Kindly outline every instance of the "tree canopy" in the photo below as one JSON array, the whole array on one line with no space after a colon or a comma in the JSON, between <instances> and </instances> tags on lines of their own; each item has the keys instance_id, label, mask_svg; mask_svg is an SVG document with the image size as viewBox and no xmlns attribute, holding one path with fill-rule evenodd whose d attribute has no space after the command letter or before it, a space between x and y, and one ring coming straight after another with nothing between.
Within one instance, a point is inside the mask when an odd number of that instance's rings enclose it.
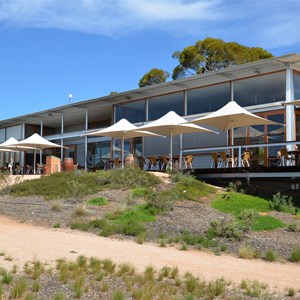
<instances>
[{"instance_id":1,"label":"tree canopy","mask_svg":"<svg viewBox=\"0 0 300 300\"><path fill-rule=\"evenodd\" d=\"M188 77L192 75L203 73L210 71L219 70L227 67L256 61L273 57L273 55L262 48L258 47L249 47L241 45L235 42L226 42L221 39L217 39L208 37L203 40L199 40L194 45L185 47L182 51L177 51L173 53L172 57L179 60L179 64L173 69L172 78L176 79Z\"/></svg>"},{"instance_id":2,"label":"tree canopy","mask_svg":"<svg viewBox=\"0 0 300 300\"><path fill-rule=\"evenodd\" d=\"M154 84L161 83L166 81L170 75L168 72L161 69L153 68L142 77L139 82L139 87L143 87Z\"/></svg>"}]
</instances>

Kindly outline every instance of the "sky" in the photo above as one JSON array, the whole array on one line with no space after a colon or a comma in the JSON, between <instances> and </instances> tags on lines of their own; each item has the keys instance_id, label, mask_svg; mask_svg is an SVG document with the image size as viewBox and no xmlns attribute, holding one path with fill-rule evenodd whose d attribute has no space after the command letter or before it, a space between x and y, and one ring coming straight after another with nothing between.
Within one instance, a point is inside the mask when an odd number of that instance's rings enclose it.
<instances>
[{"instance_id":1,"label":"sky","mask_svg":"<svg viewBox=\"0 0 300 300\"><path fill-rule=\"evenodd\" d=\"M80 0L0 0L0 120L3 120L68 104L108 95L112 92L124 92L138 88L138 81L152 68L159 68L171 73L179 62L172 58L172 53L207 37L220 38L227 42L232 41L251 47L262 47L276 56L292 53L300 53L300 24L299 20L300 0Z\"/></svg>"}]
</instances>

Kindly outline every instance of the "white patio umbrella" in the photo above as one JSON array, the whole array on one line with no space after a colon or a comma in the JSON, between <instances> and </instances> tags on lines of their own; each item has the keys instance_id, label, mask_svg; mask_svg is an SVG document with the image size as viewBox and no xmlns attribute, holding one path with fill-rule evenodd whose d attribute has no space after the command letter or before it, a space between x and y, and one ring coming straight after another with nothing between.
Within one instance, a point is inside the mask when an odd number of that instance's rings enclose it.
<instances>
[{"instance_id":1,"label":"white patio umbrella","mask_svg":"<svg viewBox=\"0 0 300 300\"><path fill-rule=\"evenodd\" d=\"M245 109L240 106L234 101L230 101L224 106L218 110L203 117L197 118L190 121L190 123L201 125L206 125L214 127L224 131L225 130L233 129L239 127L244 127L254 125L284 125L279 123L263 118L249 112ZM233 144L233 133L232 135L232 146Z\"/></svg>"},{"instance_id":2,"label":"white patio umbrella","mask_svg":"<svg viewBox=\"0 0 300 300\"><path fill-rule=\"evenodd\" d=\"M172 141L173 136L186 133L199 132L209 132L218 133L218 132L189 123L183 118L173 111L171 111L166 114L160 118L148 124L138 127L138 130L147 130L156 133L164 135L170 137L170 161L172 162L173 152L172 146L173 140ZM172 163L171 167L172 169Z\"/></svg>"},{"instance_id":3,"label":"white patio umbrella","mask_svg":"<svg viewBox=\"0 0 300 300\"><path fill-rule=\"evenodd\" d=\"M196 124L206 125L214 127L224 131L227 130L232 130L232 138L231 145L235 144L234 143L234 133L233 129L239 127L244 127L254 125L284 125L279 123L263 118L249 112L243 108L234 101L230 101L224 106L218 110L203 117L197 118L189 122Z\"/></svg>"},{"instance_id":4,"label":"white patio umbrella","mask_svg":"<svg viewBox=\"0 0 300 300\"><path fill-rule=\"evenodd\" d=\"M19 149L25 149L25 148L29 149L34 149L34 173L35 175L36 155L36 150L40 150L41 151L45 149L52 148L67 148L69 147L62 146L54 143L42 137L39 134L35 133L34 134L27 138L23 140L11 145L11 146L15 146Z\"/></svg>"},{"instance_id":5,"label":"white patio umbrella","mask_svg":"<svg viewBox=\"0 0 300 300\"><path fill-rule=\"evenodd\" d=\"M141 130L136 126L128 121L129 120L122 118L124 119L122 119L116 123L104 129L94 132L86 133L83 135L94 136L106 136L121 139L122 143L121 152L121 160L122 168L124 168L124 140L130 138L145 136L158 136L158 135L151 132ZM132 131L132 130L136 130L137 131Z\"/></svg>"},{"instance_id":6,"label":"white patio umbrella","mask_svg":"<svg viewBox=\"0 0 300 300\"><path fill-rule=\"evenodd\" d=\"M27 150L33 150L36 148L32 147L28 147L20 145L18 140L13 137L10 137L9 139L4 142L0 144L0 149L6 149L18 151Z\"/></svg>"}]
</instances>

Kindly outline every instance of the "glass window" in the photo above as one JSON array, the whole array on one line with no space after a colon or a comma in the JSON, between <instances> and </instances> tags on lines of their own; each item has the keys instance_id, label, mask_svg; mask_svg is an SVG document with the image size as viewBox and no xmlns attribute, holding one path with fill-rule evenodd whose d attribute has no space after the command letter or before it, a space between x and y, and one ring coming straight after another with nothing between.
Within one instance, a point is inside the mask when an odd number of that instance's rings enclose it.
<instances>
[{"instance_id":1,"label":"glass window","mask_svg":"<svg viewBox=\"0 0 300 300\"><path fill-rule=\"evenodd\" d=\"M145 100L140 100L142 101L137 101L126 103L116 105L116 122L122 119L123 118L127 119L129 122L134 123L143 122L146 120L146 116L145 111L146 113L145 104Z\"/></svg>"},{"instance_id":2,"label":"glass window","mask_svg":"<svg viewBox=\"0 0 300 300\"><path fill-rule=\"evenodd\" d=\"M230 83L226 83L202 88L196 90L192 90L187 92L187 115L216 111L226 104L226 103L230 101Z\"/></svg>"},{"instance_id":3,"label":"glass window","mask_svg":"<svg viewBox=\"0 0 300 300\"><path fill-rule=\"evenodd\" d=\"M300 73L294 71L293 76L294 92L294 96L295 100L296 100L300 99Z\"/></svg>"},{"instance_id":4,"label":"glass window","mask_svg":"<svg viewBox=\"0 0 300 300\"><path fill-rule=\"evenodd\" d=\"M149 121L155 120L161 117L170 111L175 111L178 115L182 116L184 113L184 96L183 92L180 93L172 94L156 97L149 99L148 105L148 109L149 113L148 118Z\"/></svg>"},{"instance_id":5,"label":"glass window","mask_svg":"<svg viewBox=\"0 0 300 300\"><path fill-rule=\"evenodd\" d=\"M242 106L250 106L281 101L285 100L286 89L285 84L285 72L280 72L271 74L260 76L234 81L233 87L234 91L234 98L237 103Z\"/></svg>"},{"instance_id":6,"label":"glass window","mask_svg":"<svg viewBox=\"0 0 300 300\"><path fill-rule=\"evenodd\" d=\"M297 112L296 115L296 140L299 141L300 141L300 113Z\"/></svg>"}]
</instances>

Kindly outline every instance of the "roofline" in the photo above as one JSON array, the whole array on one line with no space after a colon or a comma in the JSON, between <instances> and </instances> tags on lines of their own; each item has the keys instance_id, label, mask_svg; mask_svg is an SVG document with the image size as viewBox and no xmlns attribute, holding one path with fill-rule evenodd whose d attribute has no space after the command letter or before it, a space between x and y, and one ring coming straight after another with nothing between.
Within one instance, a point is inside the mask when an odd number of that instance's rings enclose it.
<instances>
[{"instance_id":1,"label":"roofline","mask_svg":"<svg viewBox=\"0 0 300 300\"><path fill-rule=\"evenodd\" d=\"M24 122L20 120L32 117L37 117L37 115L42 115L65 110L72 107L77 107L85 109L88 108L87 105L97 102L100 104L103 102L103 106L109 105L113 105L113 100L122 97L124 98L122 102L126 99L132 101L130 95L137 93L138 94L147 94L147 91L155 90L159 90L164 88L173 86L177 87L184 86L184 83L194 80L201 79L232 72L249 68L253 69L254 67L258 68L264 64L274 61L283 65L282 69L286 69L288 64L296 63L300 63L300 54L292 53L288 54L258 61L225 68L221 70L217 70L191 76L187 78L184 78L162 83L148 86L127 91L108 95L100 97L89 99L84 100L77 102L40 111L7 119L1 120L0 119L0 123L5 122L11 123ZM179 89L183 90L190 89L182 87ZM226 81L235 80L233 79L229 79ZM106 101L111 103L104 103ZM155 98L155 95L151 96ZM148 98L146 95L144 98ZM169 91L172 92L177 92L175 91Z\"/></svg>"}]
</instances>

